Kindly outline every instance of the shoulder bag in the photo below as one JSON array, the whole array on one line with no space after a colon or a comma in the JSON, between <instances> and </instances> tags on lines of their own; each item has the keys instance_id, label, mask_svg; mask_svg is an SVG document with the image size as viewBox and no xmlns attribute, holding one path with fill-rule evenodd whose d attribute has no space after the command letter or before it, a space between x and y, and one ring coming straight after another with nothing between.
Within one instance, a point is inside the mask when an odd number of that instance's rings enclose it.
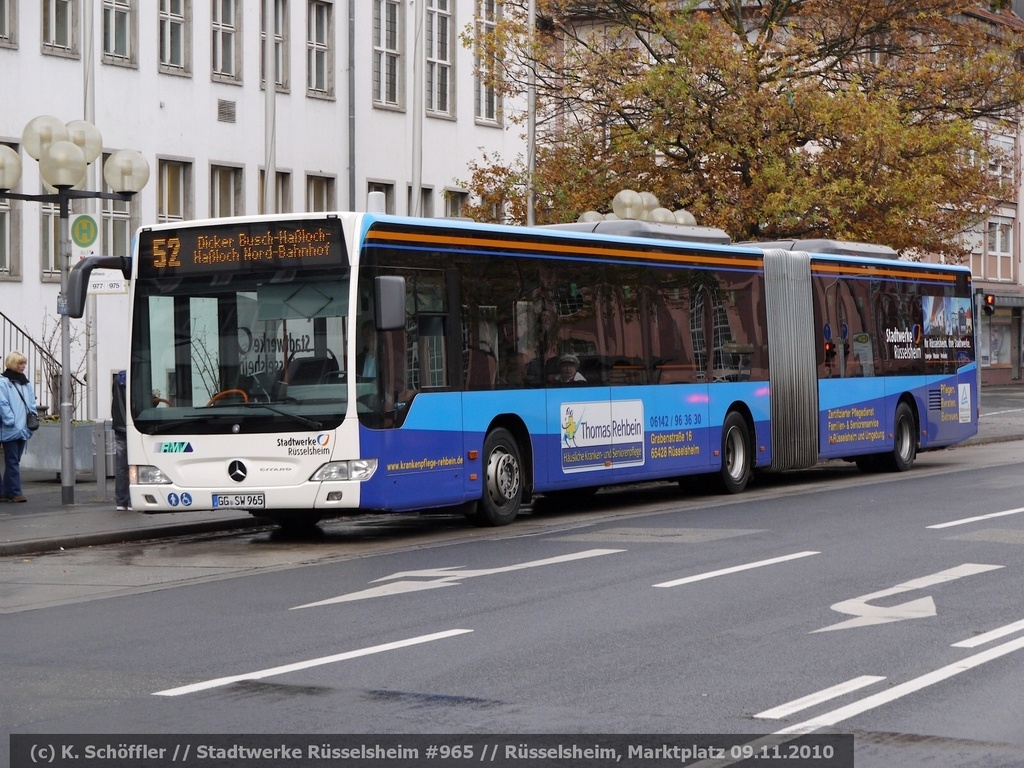
<instances>
[{"instance_id":1,"label":"shoulder bag","mask_svg":"<svg viewBox=\"0 0 1024 768\"><path fill-rule=\"evenodd\" d=\"M14 385L18 392L19 396L22 400L26 408L26 427L32 432L37 431L40 425L39 419L37 413L33 411L28 411L27 404L19 386Z\"/></svg>"}]
</instances>

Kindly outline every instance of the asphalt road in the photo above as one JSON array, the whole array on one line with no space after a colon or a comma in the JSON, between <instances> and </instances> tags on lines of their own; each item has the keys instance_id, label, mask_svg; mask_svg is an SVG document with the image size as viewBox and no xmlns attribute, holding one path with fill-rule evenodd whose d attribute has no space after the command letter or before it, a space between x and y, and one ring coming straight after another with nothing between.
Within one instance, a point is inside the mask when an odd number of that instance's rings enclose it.
<instances>
[{"instance_id":1,"label":"asphalt road","mask_svg":"<svg viewBox=\"0 0 1024 768\"><path fill-rule=\"evenodd\" d=\"M375 734L595 733L738 734L762 736L800 729L856 736L856 766L1017 766L1024 765L1022 619L1024 519L1019 513L1022 443L1013 442L924 455L914 471L901 475L864 475L847 466L832 466L763 481L738 498L658 487L601 495L583 512L540 508L509 529L479 530L457 520L369 522L358 538L341 523L328 524L316 539L289 542L266 530L61 553L3 565L22 600L5 610L0 658L4 731L23 733L228 733Z\"/></svg>"}]
</instances>

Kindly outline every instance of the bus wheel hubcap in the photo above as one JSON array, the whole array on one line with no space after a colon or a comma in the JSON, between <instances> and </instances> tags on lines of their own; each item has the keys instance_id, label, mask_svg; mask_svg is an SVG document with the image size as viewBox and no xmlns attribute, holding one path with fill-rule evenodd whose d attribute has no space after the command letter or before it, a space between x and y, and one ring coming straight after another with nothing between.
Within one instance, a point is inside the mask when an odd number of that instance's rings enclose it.
<instances>
[{"instance_id":1,"label":"bus wheel hubcap","mask_svg":"<svg viewBox=\"0 0 1024 768\"><path fill-rule=\"evenodd\" d=\"M725 460L730 476L737 479L741 477L745 470L745 462L746 458L743 451L743 446L736 429L730 431L727 437L725 449L726 451Z\"/></svg>"},{"instance_id":2,"label":"bus wheel hubcap","mask_svg":"<svg viewBox=\"0 0 1024 768\"><path fill-rule=\"evenodd\" d=\"M494 450L489 457L487 479L489 496L498 504L503 504L515 497L518 490L520 479L519 468L513 456L502 450Z\"/></svg>"}]
</instances>

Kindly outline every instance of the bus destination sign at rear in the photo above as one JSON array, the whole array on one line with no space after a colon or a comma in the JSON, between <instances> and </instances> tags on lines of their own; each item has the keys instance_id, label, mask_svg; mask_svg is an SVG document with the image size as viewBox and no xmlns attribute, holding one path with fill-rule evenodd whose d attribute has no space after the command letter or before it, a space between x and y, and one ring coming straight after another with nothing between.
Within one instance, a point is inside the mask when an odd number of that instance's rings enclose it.
<instances>
[{"instance_id":1,"label":"bus destination sign at rear","mask_svg":"<svg viewBox=\"0 0 1024 768\"><path fill-rule=\"evenodd\" d=\"M336 222L322 220L318 222L272 222L229 224L193 229L184 228L143 231L140 243L139 277L173 274L178 275L203 274L265 268L289 269L343 262L343 236Z\"/></svg>"}]
</instances>

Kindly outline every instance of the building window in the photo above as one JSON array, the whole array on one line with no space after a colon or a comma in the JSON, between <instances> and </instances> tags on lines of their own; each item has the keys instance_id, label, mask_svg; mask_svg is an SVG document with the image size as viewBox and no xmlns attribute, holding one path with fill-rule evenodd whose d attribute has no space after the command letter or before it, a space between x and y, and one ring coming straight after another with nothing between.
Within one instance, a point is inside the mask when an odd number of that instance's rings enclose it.
<instances>
[{"instance_id":1,"label":"building window","mask_svg":"<svg viewBox=\"0 0 1024 768\"><path fill-rule=\"evenodd\" d=\"M395 212L394 185L389 183L377 182L369 182L367 188L367 193L379 192L383 193L385 203L383 213L394 214Z\"/></svg>"},{"instance_id":2,"label":"building window","mask_svg":"<svg viewBox=\"0 0 1024 768\"><path fill-rule=\"evenodd\" d=\"M1011 363L1012 348L1011 317L998 315L993 317L986 317L982 319L982 325L978 332L978 357L983 367L1009 367Z\"/></svg>"},{"instance_id":3,"label":"building window","mask_svg":"<svg viewBox=\"0 0 1024 768\"><path fill-rule=\"evenodd\" d=\"M159 13L159 63L162 71L178 74L185 74L191 72L191 49L190 45L191 35L191 0L160 0Z\"/></svg>"},{"instance_id":4,"label":"building window","mask_svg":"<svg viewBox=\"0 0 1024 768\"><path fill-rule=\"evenodd\" d=\"M223 166L213 166L211 170L210 213L211 217L227 217L241 215L243 211L242 200L242 170L239 168Z\"/></svg>"},{"instance_id":5,"label":"building window","mask_svg":"<svg viewBox=\"0 0 1024 768\"><path fill-rule=\"evenodd\" d=\"M10 199L0 199L0 277L17 277L21 275L21 253L20 240L21 206L15 207ZM18 152L19 148L15 145L3 144L14 151Z\"/></svg>"},{"instance_id":6,"label":"building window","mask_svg":"<svg viewBox=\"0 0 1024 768\"><path fill-rule=\"evenodd\" d=\"M308 7L307 30L307 91L310 96L332 96L334 89L333 72L334 68L333 37L333 4L319 0L311 0Z\"/></svg>"},{"instance_id":7,"label":"building window","mask_svg":"<svg viewBox=\"0 0 1024 768\"><path fill-rule=\"evenodd\" d=\"M287 0L274 0L273 4L274 14L274 48L275 70L275 82L278 90L287 90L288 86L287 67L288 60L287 49L287 21L288 15ZM261 3L260 64L260 74L262 87L266 86L266 71L264 57L267 24L263 14L265 5Z\"/></svg>"},{"instance_id":8,"label":"building window","mask_svg":"<svg viewBox=\"0 0 1024 768\"><path fill-rule=\"evenodd\" d=\"M1014 221L1011 217L999 216L993 216L988 219L987 226L986 251L983 275L985 279L1003 281L1013 281L1013 239Z\"/></svg>"},{"instance_id":9,"label":"building window","mask_svg":"<svg viewBox=\"0 0 1024 768\"><path fill-rule=\"evenodd\" d=\"M191 179L191 165L183 162L170 160L159 160L159 181L157 218L160 223L182 221L189 218L188 204L190 199Z\"/></svg>"},{"instance_id":10,"label":"building window","mask_svg":"<svg viewBox=\"0 0 1024 768\"><path fill-rule=\"evenodd\" d=\"M997 180L1005 198L1012 199L1016 197L1016 191L1014 187L1014 169L1015 141L1013 136L992 134L988 138L989 149L991 153L989 164L989 173Z\"/></svg>"},{"instance_id":11,"label":"building window","mask_svg":"<svg viewBox=\"0 0 1024 768\"><path fill-rule=\"evenodd\" d=\"M103 61L110 64L133 65L136 61L135 41L136 37L137 10L134 5L136 0L103 0L102 18L103 30Z\"/></svg>"},{"instance_id":12,"label":"building window","mask_svg":"<svg viewBox=\"0 0 1024 768\"><path fill-rule=\"evenodd\" d=\"M428 0L426 11L426 57L426 110L445 115L451 114L451 74L453 57L452 13L449 0Z\"/></svg>"},{"instance_id":13,"label":"building window","mask_svg":"<svg viewBox=\"0 0 1024 768\"><path fill-rule=\"evenodd\" d=\"M46 53L69 56L78 56L78 44L77 40L79 20L78 3L71 0L42 0L42 33L43 51Z\"/></svg>"},{"instance_id":14,"label":"building window","mask_svg":"<svg viewBox=\"0 0 1024 768\"><path fill-rule=\"evenodd\" d=\"M41 224L40 241L41 273L44 280L59 278L60 274L59 217L59 206L54 203L40 203L40 220Z\"/></svg>"},{"instance_id":15,"label":"building window","mask_svg":"<svg viewBox=\"0 0 1024 768\"><path fill-rule=\"evenodd\" d=\"M499 19L500 7L497 0L476 0L476 22L475 26L477 39L476 61L475 116L477 120L497 124L499 117L499 99L495 85L495 78L499 75L498 63L493 52L484 44L484 40L494 32Z\"/></svg>"},{"instance_id":16,"label":"building window","mask_svg":"<svg viewBox=\"0 0 1024 768\"><path fill-rule=\"evenodd\" d=\"M403 84L401 76L402 50L402 5L394 0L374 0L374 18L373 41L374 49L373 72L373 97L376 104L391 106L399 106Z\"/></svg>"},{"instance_id":17,"label":"building window","mask_svg":"<svg viewBox=\"0 0 1024 768\"><path fill-rule=\"evenodd\" d=\"M11 263L13 250L11 233L12 227L12 213L9 199L0 199L0 276L9 276L11 273Z\"/></svg>"},{"instance_id":18,"label":"building window","mask_svg":"<svg viewBox=\"0 0 1024 768\"><path fill-rule=\"evenodd\" d=\"M241 8L238 0L215 0L212 5L212 69L215 79L240 80L238 61L239 55L237 41L240 36L241 19L240 18Z\"/></svg>"},{"instance_id":19,"label":"building window","mask_svg":"<svg viewBox=\"0 0 1024 768\"><path fill-rule=\"evenodd\" d=\"M0 0L0 47L17 47L17 21L16 17L17 5L17 0Z\"/></svg>"},{"instance_id":20,"label":"building window","mask_svg":"<svg viewBox=\"0 0 1024 768\"><path fill-rule=\"evenodd\" d=\"M425 187L420 187L420 205L418 211L414 209L414 205L415 197L413 187L410 185L408 189L407 201L408 205L408 212L410 216L434 217L434 200L433 189Z\"/></svg>"},{"instance_id":21,"label":"building window","mask_svg":"<svg viewBox=\"0 0 1024 768\"><path fill-rule=\"evenodd\" d=\"M445 208L445 217L450 218L460 218L464 216L464 208L468 203L468 193L460 190L445 190L444 194Z\"/></svg>"},{"instance_id":22,"label":"building window","mask_svg":"<svg viewBox=\"0 0 1024 768\"><path fill-rule=\"evenodd\" d=\"M286 213L291 211L291 175L286 172L277 172L275 176L274 213ZM265 189L266 171L262 168L259 172L259 189L258 212L262 214L266 213L265 198Z\"/></svg>"},{"instance_id":23,"label":"building window","mask_svg":"<svg viewBox=\"0 0 1024 768\"><path fill-rule=\"evenodd\" d=\"M126 257L130 255L130 248L132 233L132 208L135 198L131 201L110 200L102 199L101 224L101 246L103 255ZM104 183L104 191L111 191L108 186ZM110 155L104 155L104 163Z\"/></svg>"},{"instance_id":24,"label":"building window","mask_svg":"<svg viewBox=\"0 0 1024 768\"><path fill-rule=\"evenodd\" d=\"M317 176L308 176L306 186L306 210L310 212L323 212L335 209L335 180L329 177Z\"/></svg>"}]
</instances>

